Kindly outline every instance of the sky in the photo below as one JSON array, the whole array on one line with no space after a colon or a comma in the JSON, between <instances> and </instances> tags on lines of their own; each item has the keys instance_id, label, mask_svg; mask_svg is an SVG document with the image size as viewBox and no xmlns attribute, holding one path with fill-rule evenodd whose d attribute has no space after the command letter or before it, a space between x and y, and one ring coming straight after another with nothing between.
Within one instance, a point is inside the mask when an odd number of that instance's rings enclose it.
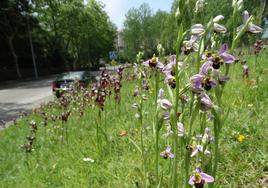
<instances>
[{"instance_id":1,"label":"sky","mask_svg":"<svg viewBox=\"0 0 268 188\"><path fill-rule=\"evenodd\" d=\"M123 23L125 19L125 15L128 11L129 9L134 8L139 8L140 5L144 3L147 3L152 9L154 14L158 9L169 12L171 8L173 0L98 0L105 4L105 10L108 14L112 22L115 23L118 29L122 29L123 27Z\"/></svg>"}]
</instances>

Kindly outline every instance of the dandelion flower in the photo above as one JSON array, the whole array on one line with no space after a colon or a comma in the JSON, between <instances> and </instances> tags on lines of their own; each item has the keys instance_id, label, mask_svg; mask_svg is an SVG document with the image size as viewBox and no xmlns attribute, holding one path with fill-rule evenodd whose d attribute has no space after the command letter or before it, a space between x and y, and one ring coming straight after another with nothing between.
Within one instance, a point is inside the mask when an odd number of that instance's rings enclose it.
<instances>
[{"instance_id":1,"label":"dandelion flower","mask_svg":"<svg viewBox=\"0 0 268 188\"><path fill-rule=\"evenodd\" d=\"M245 136L242 134L241 133L238 137L238 141L241 143L245 140Z\"/></svg>"}]
</instances>

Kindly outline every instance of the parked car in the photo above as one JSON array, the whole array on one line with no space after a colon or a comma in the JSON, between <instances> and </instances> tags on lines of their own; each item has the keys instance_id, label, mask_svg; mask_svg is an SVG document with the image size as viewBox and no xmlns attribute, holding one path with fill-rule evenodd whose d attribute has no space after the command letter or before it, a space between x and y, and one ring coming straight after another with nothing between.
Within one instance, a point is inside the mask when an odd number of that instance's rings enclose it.
<instances>
[{"instance_id":1,"label":"parked car","mask_svg":"<svg viewBox=\"0 0 268 188\"><path fill-rule=\"evenodd\" d=\"M99 59L99 67L106 67L104 59L100 58L102 59Z\"/></svg>"},{"instance_id":2,"label":"parked car","mask_svg":"<svg viewBox=\"0 0 268 188\"><path fill-rule=\"evenodd\" d=\"M52 84L52 90L58 98L59 97L64 93L64 92L69 91L72 89L72 84L75 84L73 83L78 82L79 86L86 88L88 85L96 80L95 76L94 76L88 71L74 71L72 72L65 72L59 75Z\"/></svg>"}]
</instances>

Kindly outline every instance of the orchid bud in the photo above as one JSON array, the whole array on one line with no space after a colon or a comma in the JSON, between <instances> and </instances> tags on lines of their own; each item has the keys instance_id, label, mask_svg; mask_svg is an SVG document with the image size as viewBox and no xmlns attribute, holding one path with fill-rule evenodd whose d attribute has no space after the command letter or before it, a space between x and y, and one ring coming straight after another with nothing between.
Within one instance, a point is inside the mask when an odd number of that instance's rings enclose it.
<instances>
[{"instance_id":1,"label":"orchid bud","mask_svg":"<svg viewBox=\"0 0 268 188\"><path fill-rule=\"evenodd\" d=\"M236 11L240 11L243 7L243 0L233 0L232 2L232 6L235 10Z\"/></svg>"},{"instance_id":2,"label":"orchid bud","mask_svg":"<svg viewBox=\"0 0 268 188\"><path fill-rule=\"evenodd\" d=\"M164 54L165 49L163 48L162 44L158 44L157 46L157 50L159 54L159 56L165 55Z\"/></svg>"},{"instance_id":3,"label":"orchid bud","mask_svg":"<svg viewBox=\"0 0 268 188\"><path fill-rule=\"evenodd\" d=\"M216 23L224 19L224 16L223 15L220 15L216 16L213 20L214 23Z\"/></svg>"},{"instance_id":4,"label":"orchid bud","mask_svg":"<svg viewBox=\"0 0 268 188\"><path fill-rule=\"evenodd\" d=\"M183 137L185 135L185 131L183 123L179 122L177 122L177 126L178 134L179 137Z\"/></svg>"},{"instance_id":5,"label":"orchid bud","mask_svg":"<svg viewBox=\"0 0 268 188\"><path fill-rule=\"evenodd\" d=\"M179 6L178 7L176 11L175 16L177 18L179 18L181 14Z\"/></svg>"},{"instance_id":6,"label":"orchid bud","mask_svg":"<svg viewBox=\"0 0 268 188\"><path fill-rule=\"evenodd\" d=\"M144 55L144 52L139 51L137 55L136 54L136 59L139 64L141 60Z\"/></svg>"},{"instance_id":7,"label":"orchid bud","mask_svg":"<svg viewBox=\"0 0 268 188\"><path fill-rule=\"evenodd\" d=\"M243 23L246 23L249 18L249 14L247 10L244 10L242 14L243 19Z\"/></svg>"},{"instance_id":8,"label":"orchid bud","mask_svg":"<svg viewBox=\"0 0 268 188\"><path fill-rule=\"evenodd\" d=\"M164 95L164 90L162 88L159 90L158 97L159 99L163 99Z\"/></svg>"},{"instance_id":9,"label":"orchid bud","mask_svg":"<svg viewBox=\"0 0 268 188\"><path fill-rule=\"evenodd\" d=\"M237 5L237 10L240 11L243 7L243 0L238 0Z\"/></svg>"},{"instance_id":10,"label":"orchid bud","mask_svg":"<svg viewBox=\"0 0 268 188\"><path fill-rule=\"evenodd\" d=\"M207 95L203 93L204 94L200 94L199 99L200 97L200 107L202 111L208 111L213 105L212 101L211 100L208 95Z\"/></svg>"},{"instance_id":11,"label":"orchid bud","mask_svg":"<svg viewBox=\"0 0 268 188\"><path fill-rule=\"evenodd\" d=\"M226 33L227 30L226 27L223 26L217 23L214 23L213 25L214 31L216 31L218 33Z\"/></svg>"},{"instance_id":12,"label":"orchid bud","mask_svg":"<svg viewBox=\"0 0 268 188\"><path fill-rule=\"evenodd\" d=\"M197 0L195 6L195 12L197 13L203 11L205 5L205 1L203 0Z\"/></svg>"},{"instance_id":13,"label":"orchid bud","mask_svg":"<svg viewBox=\"0 0 268 188\"><path fill-rule=\"evenodd\" d=\"M193 24L195 25L191 26L191 34L194 35L202 35L205 31L205 30L202 24Z\"/></svg>"},{"instance_id":14,"label":"orchid bud","mask_svg":"<svg viewBox=\"0 0 268 188\"><path fill-rule=\"evenodd\" d=\"M237 0L233 0L232 3L232 7L236 6L237 1L236 3Z\"/></svg>"}]
</instances>

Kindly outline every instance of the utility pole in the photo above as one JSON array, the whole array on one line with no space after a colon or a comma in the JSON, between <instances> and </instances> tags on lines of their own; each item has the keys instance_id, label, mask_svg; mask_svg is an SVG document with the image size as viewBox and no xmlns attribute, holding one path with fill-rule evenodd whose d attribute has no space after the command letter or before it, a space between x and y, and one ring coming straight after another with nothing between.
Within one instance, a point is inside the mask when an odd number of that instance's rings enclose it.
<instances>
[{"instance_id":1,"label":"utility pole","mask_svg":"<svg viewBox=\"0 0 268 188\"><path fill-rule=\"evenodd\" d=\"M20 10L19 10L21 14L21 15L26 16L26 21L28 33L30 45L32 58L34 71L35 79L38 79L38 74L36 64L34 50L34 48L32 40L32 36L30 26L29 20L30 16L29 9L29 5L30 1L25 1L24 4L20 2L18 2L18 6Z\"/></svg>"},{"instance_id":2,"label":"utility pole","mask_svg":"<svg viewBox=\"0 0 268 188\"><path fill-rule=\"evenodd\" d=\"M30 28L29 19L29 14L25 13L28 14L25 16L27 16L26 20L27 18L27 24L29 39L31 50L32 59L33 63L35 78L36 79L38 79L38 74L36 64L35 58L34 49L32 41L32 36Z\"/></svg>"}]
</instances>

